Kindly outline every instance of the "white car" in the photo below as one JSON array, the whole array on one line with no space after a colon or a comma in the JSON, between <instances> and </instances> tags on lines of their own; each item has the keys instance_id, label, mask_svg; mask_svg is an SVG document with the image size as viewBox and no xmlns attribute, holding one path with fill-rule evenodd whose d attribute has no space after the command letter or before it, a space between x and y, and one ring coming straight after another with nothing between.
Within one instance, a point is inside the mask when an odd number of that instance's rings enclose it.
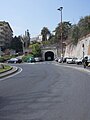
<instances>
[{"instance_id":1,"label":"white car","mask_svg":"<svg viewBox=\"0 0 90 120\"><path fill-rule=\"evenodd\" d=\"M71 58L73 57L71 57L66 59L66 63L71 64L75 64L77 59L76 57Z\"/></svg>"},{"instance_id":2,"label":"white car","mask_svg":"<svg viewBox=\"0 0 90 120\"><path fill-rule=\"evenodd\" d=\"M40 57L35 57L35 62L41 62L42 60L42 58Z\"/></svg>"},{"instance_id":3,"label":"white car","mask_svg":"<svg viewBox=\"0 0 90 120\"><path fill-rule=\"evenodd\" d=\"M61 63L62 61L61 57L60 59L59 57L58 62Z\"/></svg>"},{"instance_id":4,"label":"white car","mask_svg":"<svg viewBox=\"0 0 90 120\"><path fill-rule=\"evenodd\" d=\"M12 58L6 61L9 63L21 63L22 61L22 59L16 58Z\"/></svg>"},{"instance_id":5,"label":"white car","mask_svg":"<svg viewBox=\"0 0 90 120\"><path fill-rule=\"evenodd\" d=\"M78 65L83 63L83 58L79 58L76 60L76 64L78 64Z\"/></svg>"},{"instance_id":6,"label":"white car","mask_svg":"<svg viewBox=\"0 0 90 120\"><path fill-rule=\"evenodd\" d=\"M72 58L67 58L66 63L72 63L73 59L72 61Z\"/></svg>"}]
</instances>

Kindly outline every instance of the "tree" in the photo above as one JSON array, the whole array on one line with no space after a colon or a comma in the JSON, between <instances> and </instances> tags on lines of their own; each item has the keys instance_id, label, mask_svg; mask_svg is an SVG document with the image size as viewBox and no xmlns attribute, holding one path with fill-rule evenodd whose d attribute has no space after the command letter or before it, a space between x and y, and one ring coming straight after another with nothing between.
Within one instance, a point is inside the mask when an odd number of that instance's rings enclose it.
<instances>
[{"instance_id":1,"label":"tree","mask_svg":"<svg viewBox=\"0 0 90 120\"><path fill-rule=\"evenodd\" d=\"M71 31L70 36L71 34L71 41L75 46L78 42L79 38L83 38L81 37L88 35L90 32L90 16L86 16L86 17L83 18L83 17L79 20L78 24L72 25Z\"/></svg>"},{"instance_id":2,"label":"tree","mask_svg":"<svg viewBox=\"0 0 90 120\"><path fill-rule=\"evenodd\" d=\"M59 42L61 39L61 31L62 33L62 37L63 41L66 41L68 38L70 31L71 27L71 23L69 22L63 22L62 25L62 32L60 28L61 28L61 23L59 23L55 30L55 36L56 42Z\"/></svg>"},{"instance_id":3,"label":"tree","mask_svg":"<svg viewBox=\"0 0 90 120\"><path fill-rule=\"evenodd\" d=\"M50 38L51 34L48 28L47 27L43 27L42 31L41 29L42 41L47 41L47 36L49 36Z\"/></svg>"},{"instance_id":4,"label":"tree","mask_svg":"<svg viewBox=\"0 0 90 120\"><path fill-rule=\"evenodd\" d=\"M81 37L85 36L90 33L90 16L85 16L83 19L83 17L79 20L78 25L80 32L79 30L80 34L80 38Z\"/></svg>"},{"instance_id":5,"label":"tree","mask_svg":"<svg viewBox=\"0 0 90 120\"><path fill-rule=\"evenodd\" d=\"M35 44L30 45L31 50L32 48L32 53L34 56L35 57L40 57L41 55L41 45L39 43L35 43Z\"/></svg>"},{"instance_id":6,"label":"tree","mask_svg":"<svg viewBox=\"0 0 90 120\"><path fill-rule=\"evenodd\" d=\"M22 52L23 51L22 44L20 37L16 37L16 36L12 39L11 43L11 47L9 47L17 52Z\"/></svg>"},{"instance_id":7,"label":"tree","mask_svg":"<svg viewBox=\"0 0 90 120\"><path fill-rule=\"evenodd\" d=\"M55 35L52 34L50 37L50 38L49 42L50 40L50 44L55 44L56 43L55 39Z\"/></svg>"},{"instance_id":8,"label":"tree","mask_svg":"<svg viewBox=\"0 0 90 120\"><path fill-rule=\"evenodd\" d=\"M72 25L71 34L71 40L74 45L76 45L78 43L79 35L80 37L79 32L79 27L75 24L76 25Z\"/></svg>"},{"instance_id":9,"label":"tree","mask_svg":"<svg viewBox=\"0 0 90 120\"><path fill-rule=\"evenodd\" d=\"M90 15L88 16L83 17L79 20L78 24L76 24L72 25L69 21L62 22L62 31L61 30L61 23L58 24L58 25L53 32L55 32L55 35L52 35L48 29L47 27L43 27L42 31L41 29L42 41L47 41L47 37L48 33L50 35L49 40L49 42L44 42L42 43L48 44L61 43L61 32L62 32L62 36L63 42L67 43L69 42L70 44L70 42L76 45L79 39L82 38L82 37L87 35L90 34Z\"/></svg>"}]
</instances>

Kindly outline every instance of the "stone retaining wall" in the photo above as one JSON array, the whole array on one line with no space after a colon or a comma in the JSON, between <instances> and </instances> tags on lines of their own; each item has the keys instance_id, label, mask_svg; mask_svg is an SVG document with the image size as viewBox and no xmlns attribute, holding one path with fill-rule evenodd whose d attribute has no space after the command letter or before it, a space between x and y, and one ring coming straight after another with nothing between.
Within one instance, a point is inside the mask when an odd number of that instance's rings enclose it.
<instances>
[{"instance_id":1,"label":"stone retaining wall","mask_svg":"<svg viewBox=\"0 0 90 120\"><path fill-rule=\"evenodd\" d=\"M76 46L71 44L70 44L66 46L65 55L63 56L68 57L76 57L80 58L83 57L83 51L84 51L84 55L90 55L90 35L86 36L88 37L82 38L82 40L79 40L78 44ZM83 49L82 45L84 44L84 49Z\"/></svg>"}]
</instances>

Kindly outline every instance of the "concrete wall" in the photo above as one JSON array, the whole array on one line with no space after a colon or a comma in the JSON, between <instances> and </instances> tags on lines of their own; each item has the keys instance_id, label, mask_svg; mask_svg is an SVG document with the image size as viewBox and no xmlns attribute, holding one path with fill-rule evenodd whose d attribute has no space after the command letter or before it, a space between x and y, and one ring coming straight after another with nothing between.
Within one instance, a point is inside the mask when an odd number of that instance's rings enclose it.
<instances>
[{"instance_id":1,"label":"concrete wall","mask_svg":"<svg viewBox=\"0 0 90 120\"><path fill-rule=\"evenodd\" d=\"M66 46L65 55L63 56L68 57L76 57L80 58L83 57L83 51L84 51L84 55L90 55L90 35L86 36L84 39L83 37L81 41L80 39L78 43L75 47L75 45L72 45L70 44ZM84 50L83 49L82 45L84 44Z\"/></svg>"}]
</instances>

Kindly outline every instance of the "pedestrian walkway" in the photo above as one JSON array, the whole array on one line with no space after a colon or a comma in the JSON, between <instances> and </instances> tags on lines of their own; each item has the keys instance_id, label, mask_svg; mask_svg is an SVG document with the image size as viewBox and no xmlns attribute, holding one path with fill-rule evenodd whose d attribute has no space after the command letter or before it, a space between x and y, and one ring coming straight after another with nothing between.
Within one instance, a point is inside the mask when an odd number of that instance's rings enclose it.
<instances>
[{"instance_id":1,"label":"pedestrian walkway","mask_svg":"<svg viewBox=\"0 0 90 120\"><path fill-rule=\"evenodd\" d=\"M59 63L55 62L54 63L55 65L65 67L75 69L83 72L87 72L90 76L90 67L88 67L84 68L82 64L82 66L74 64Z\"/></svg>"}]
</instances>

